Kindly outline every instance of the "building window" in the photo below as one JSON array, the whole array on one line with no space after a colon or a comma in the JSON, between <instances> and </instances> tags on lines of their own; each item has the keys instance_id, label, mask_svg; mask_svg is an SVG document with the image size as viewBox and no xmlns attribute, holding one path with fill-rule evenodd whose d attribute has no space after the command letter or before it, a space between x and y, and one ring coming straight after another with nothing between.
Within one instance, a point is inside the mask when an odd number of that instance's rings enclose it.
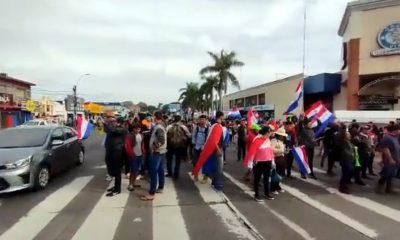
<instances>
[{"instance_id":1,"label":"building window","mask_svg":"<svg viewBox=\"0 0 400 240\"><path fill-rule=\"evenodd\" d=\"M245 100L245 107L248 107L257 105L257 95L252 95L254 96L246 97Z\"/></svg>"},{"instance_id":2,"label":"building window","mask_svg":"<svg viewBox=\"0 0 400 240\"><path fill-rule=\"evenodd\" d=\"M236 107L240 108L244 107L244 99L242 98L238 99L236 99L235 102Z\"/></svg>"},{"instance_id":3,"label":"building window","mask_svg":"<svg viewBox=\"0 0 400 240\"><path fill-rule=\"evenodd\" d=\"M230 100L229 103L229 108L231 109L235 107L235 103L234 100Z\"/></svg>"},{"instance_id":4,"label":"building window","mask_svg":"<svg viewBox=\"0 0 400 240\"><path fill-rule=\"evenodd\" d=\"M259 94L258 97L258 105L265 105L266 104L265 97L265 93L261 94Z\"/></svg>"}]
</instances>

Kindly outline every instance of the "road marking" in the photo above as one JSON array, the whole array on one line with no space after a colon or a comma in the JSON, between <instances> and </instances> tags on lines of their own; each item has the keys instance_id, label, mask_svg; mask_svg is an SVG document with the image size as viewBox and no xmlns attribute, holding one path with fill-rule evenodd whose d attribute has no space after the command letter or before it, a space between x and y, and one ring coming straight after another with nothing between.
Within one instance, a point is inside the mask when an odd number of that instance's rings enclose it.
<instances>
[{"instance_id":1,"label":"road marking","mask_svg":"<svg viewBox=\"0 0 400 240\"><path fill-rule=\"evenodd\" d=\"M286 225L304 239L309 240L311 240L316 239L310 235L306 230L289 219L270 208L265 202L264 202L259 203L263 206L279 219ZM253 197L254 193L250 189L249 187L242 183L237 180L229 174L225 172L224 173L225 177L227 178L242 190L248 195L252 197Z\"/></svg>"},{"instance_id":2,"label":"road marking","mask_svg":"<svg viewBox=\"0 0 400 240\"><path fill-rule=\"evenodd\" d=\"M31 239L35 237L45 226L53 220L62 209L66 207L71 200L89 183L93 176L89 176L85 177L80 177L75 179L70 183L51 194L45 199L27 213L27 215L23 217L9 229L5 233L0 236L0 239L8 240L11 239Z\"/></svg>"},{"instance_id":3,"label":"road marking","mask_svg":"<svg viewBox=\"0 0 400 240\"><path fill-rule=\"evenodd\" d=\"M400 211L382 204L363 197L360 197L352 195L344 194L338 191L337 189L329 187L329 186L321 182L311 179L309 179L305 180L300 178L300 174L296 173L292 174L297 177L301 180L303 181L322 188L328 191L329 193L338 195L344 199L362 207L374 212L378 214L393 220L397 222L400 222Z\"/></svg>"},{"instance_id":4,"label":"road marking","mask_svg":"<svg viewBox=\"0 0 400 240\"><path fill-rule=\"evenodd\" d=\"M329 207L313 199L307 195L296 189L281 183L281 187L290 194L307 204L311 206L332 217L342 223L357 231L366 236L373 239L377 238L378 234L375 230L351 218L339 211Z\"/></svg>"},{"instance_id":5,"label":"road marking","mask_svg":"<svg viewBox=\"0 0 400 240\"><path fill-rule=\"evenodd\" d=\"M182 214L177 195L176 190L172 182L169 178L166 178L164 189L164 192L161 194L156 194L156 198L153 201L153 240L164 240L173 233L174 239L190 239L186 225Z\"/></svg>"},{"instance_id":6,"label":"road marking","mask_svg":"<svg viewBox=\"0 0 400 240\"><path fill-rule=\"evenodd\" d=\"M89 239L108 240L113 238L118 227L120 220L121 219L127 202L129 197L129 193L126 189L128 183L126 179L122 179L122 189L121 194L111 197L105 196L106 192L102 196L99 201L81 226L75 234L72 239L83 239L81 240ZM110 183L108 187L112 187L114 183Z\"/></svg>"},{"instance_id":7,"label":"road marking","mask_svg":"<svg viewBox=\"0 0 400 240\"><path fill-rule=\"evenodd\" d=\"M92 168L95 169L106 169L106 165L105 164L103 165L98 165Z\"/></svg>"},{"instance_id":8,"label":"road marking","mask_svg":"<svg viewBox=\"0 0 400 240\"><path fill-rule=\"evenodd\" d=\"M209 207L213 210L220 219L225 226L227 227L228 231L236 235L238 239L247 239L254 240L256 239L249 230L249 229L244 226L238 219L243 219L242 215L236 208L235 214L230 210L225 201L230 201L228 197L223 194L219 193L215 191L207 184L201 184L197 181L198 182L194 182L195 186L197 187L202 198L204 202L209 203ZM252 229L253 231L257 231L253 226ZM189 176L193 179L190 173ZM264 239L259 237L258 237L258 239ZM257 235L261 236L258 232Z\"/></svg>"}]
</instances>

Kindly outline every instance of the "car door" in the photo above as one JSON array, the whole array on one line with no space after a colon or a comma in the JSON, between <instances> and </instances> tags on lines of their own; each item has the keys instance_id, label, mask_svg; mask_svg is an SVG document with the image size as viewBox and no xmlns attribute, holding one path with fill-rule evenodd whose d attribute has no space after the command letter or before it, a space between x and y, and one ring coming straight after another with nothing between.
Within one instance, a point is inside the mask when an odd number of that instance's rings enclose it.
<instances>
[{"instance_id":1,"label":"car door","mask_svg":"<svg viewBox=\"0 0 400 240\"><path fill-rule=\"evenodd\" d=\"M66 152L67 159L65 159L66 161L66 165L69 166L73 166L78 160L80 149L80 143L78 140L77 135L71 128L65 127L63 129L64 133L66 148L67 154Z\"/></svg>"},{"instance_id":2,"label":"car door","mask_svg":"<svg viewBox=\"0 0 400 240\"><path fill-rule=\"evenodd\" d=\"M50 156L51 169L52 173L58 173L64 169L65 169L66 166L65 159L69 158L65 155L67 155L65 140L63 129L61 127L53 130L52 133L50 143ZM62 144L58 145L52 145L52 143L57 140L62 142Z\"/></svg>"}]
</instances>

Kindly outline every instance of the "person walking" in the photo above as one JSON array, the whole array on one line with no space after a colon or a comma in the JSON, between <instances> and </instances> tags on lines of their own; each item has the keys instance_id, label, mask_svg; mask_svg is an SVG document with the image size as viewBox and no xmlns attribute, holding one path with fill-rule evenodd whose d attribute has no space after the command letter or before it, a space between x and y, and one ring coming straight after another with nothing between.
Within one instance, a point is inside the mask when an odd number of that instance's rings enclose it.
<instances>
[{"instance_id":1,"label":"person walking","mask_svg":"<svg viewBox=\"0 0 400 240\"><path fill-rule=\"evenodd\" d=\"M303 116L300 120L298 128L299 132L298 136L299 138L299 145L304 145L306 150L306 153L308 158L308 162L311 172L310 177L314 179L316 179L313 168L314 158L314 150L316 146L316 142L313 128L312 127L312 122L307 118ZM303 179L306 176L302 176Z\"/></svg>"},{"instance_id":2,"label":"person walking","mask_svg":"<svg viewBox=\"0 0 400 240\"><path fill-rule=\"evenodd\" d=\"M335 151L337 151L337 156L340 160L341 170L342 168L342 174L339 185L339 191L346 194L350 194L351 193L349 185L351 184L351 180L354 174L355 166L355 147L351 141L351 135L347 130L345 125L341 125L338 130L338 131L334 136L333 142Z\"/></svg>"},{"instance_id":3,"label":"person walking","mask_svg":"<svg viewBox=\"0 0 400 240\"><path fill-rule=\"evenodd\" d=\"M123 127L124 122L124 118L119 118L115 121L112 121L107 124L107 138L106 147L108 155L107 159L108 159L109 172L114 179L114 186L106 191L108 192L105 196L110 197L117 195L121 193L121 169L123 164L122 160L122 156L124 149L125 137L128 131Z\"/></svg>"},{"instance_id":4,"label":"person walking","mask_svg":"<svg viewBox=\"0 0 400 240\"><path fill-rule=\"evenodd\" d=\"M150 146L149 146L151 154L149 162L150 186L149 192L147 196L142 196L142 201L152 201L155 197L155 193L162 193L164 188L165 178L164 171L164 167L165 155L167 151L167 135L164 122L163 121L163 117L161 111L156 111L154 117L155 125L152 131L151 137L149 142Z\"/></svg>"},{"instance_id":5,"label":"person walking","mask_svg":"<svg viewBox=\"0 0 400 240\"><path fill-rule=\"evenodd\" d=\"M246 154L246 137L247 133L246 124L244 121L239 122L240 126L239 124L237 135L238 135L237 142L237 161L239 161L239 162L243 160Z\"/></svg>"},{"instance_id":6,"label":"person walking","mask_svg":"<svg viewBox=\"0 0 400 240\"><path fill-rule=\"evenodd\" d=\"M297 146L297 140L295 126L294 122L288 119L288 120L285 124L285 130L287 134L286 141L285 140L286 150L285 154L286 166L286 174L287 178L292 179L293 179L292 174L291 176L292 167L294 159L294 156L292 151L295 146Z\"/></svg>"},{"instance_id":7,"label":"person walking","mask_svg":"<svg viewBox=\"0 0 400 240\"><path fill-rule=\"evenodd\" d=\"M190 139L191 135L188 129L185 125L181 123L181 116L174 116L174 122L166 128L167 134L167 170L168 172L167 177L173 177L174 180L177 180L179 177L181 160L186 156L188 144L188 139ZM173 160L175 157L175 166L173 170L172 166Z\"/></svg>"},{"instance_id":8,"label":"person walking","mask_svg":"<svg viewBox=\"0 0 400 240\"><path fill-rule=\"evenodd\" d=\"M193 128L192 137L192 161L193 167L195 166L197 162L201 152L202 151L209 132L209 127L207 123L207 116L205 115L201 115L198 120L198 121L197 125ZM198 180L198 176L194 176L196 182Z\"/></svg>"},{"instance_id":9,"label":"person walking","mask_svg":"<svg viewBox=\"0 0 400 240\"><path fill-rule=\"evenodd\" d=\"M393 179L396 175L398 168L400 164L400 145L398 140L399 136L399 126L395 125L388 125L387 128L387 132L384 136L381 142L380 147L382 154L382 159L383 167L381 172L381 176L378 183L377 190L376 188L377 193L383 193L384 190L387 193L394 193L393 186Z\"/></svg>"},{"instance_id":10,"label":"person walking","mask_svg":"<svg viewBox=\"0 0 400 240\"><path fill-rule=\"evenodd\" d=\"M280 186L279 178L285 176L286 163L285 154L286 150L285 141L288 135L283 127L281 127L274 133L275 137L271 140L273 148L274 154L275 169L276 173L280 176L275 177L277 181L271 181L271 190L274 195L278 195L279 193L283 193L284 191Z\"/></svg>"},{"instance_id":11,"label":"person walking","mask_svg":"<svg viewBox=\"0 0 400 240\"><path fill-rule=\"evenodd\" d=\"M132 126L132 131L131 133L127 135L125 143L125 149L127 153L127 155L130 160L130 170L129 183L128 190L130 191L134 191L134 188L140 187L140 185L135 185L136 179L139 173L140 168L142 163L144 152L145 152L144 147L143 135L140 132L140 125L136 123L135 122Z\"/></svg>"},{"instance_id":12,"label":"person walking","mask_svg":"<svg viewBox=\"0 0 400 240\"><path fill-rule=\"evenodd\" d=\"M272 167L272 163L274 159L274 152L273 147L270 140L271 132L271 128L267 126L263 126L259 132L259 136L255 138L251 147L249 151L246 156L246 162L248 163L249 167L253 166L254 182L254 190L255 194L254 196L255 200L260 202L263 201L260 195L259 190L259 184L262 176L263 178L265 199L272 200L275 198L270 195L270 186L269 184L270 174Z\"/></svg>"}]
</instances>

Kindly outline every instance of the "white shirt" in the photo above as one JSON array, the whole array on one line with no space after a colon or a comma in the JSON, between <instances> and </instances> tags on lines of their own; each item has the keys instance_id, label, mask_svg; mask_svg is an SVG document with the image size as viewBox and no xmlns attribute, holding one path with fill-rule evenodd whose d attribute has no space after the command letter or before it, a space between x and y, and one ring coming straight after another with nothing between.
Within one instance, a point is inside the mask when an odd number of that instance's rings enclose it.
<instances>
[{"instance_id":1,"label":"white shirt","mask_svg":"<svg viewBox=\"0 0 400 240\"><path fill-rule=\"evenodd\" d=\"M135 145L133 149L134 151L134 155L137 156L142 156L143 152L142 154L142 146L141 148L142 142L142 138L141 134L136 134L135 137L136 138L135 141Z\"/></svg>"}]
</instances>

